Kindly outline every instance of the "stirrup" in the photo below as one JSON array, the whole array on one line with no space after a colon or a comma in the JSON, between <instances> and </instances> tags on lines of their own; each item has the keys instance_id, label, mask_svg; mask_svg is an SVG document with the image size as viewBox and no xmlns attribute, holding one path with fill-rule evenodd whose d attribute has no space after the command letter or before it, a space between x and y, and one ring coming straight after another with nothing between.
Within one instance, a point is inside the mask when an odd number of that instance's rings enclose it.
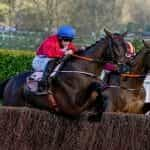
<instances>
[{"instance_id":1,"label":"stirrup","mask_svg":"<svg viewBox=\"0 0 150 150\"><path fill-rule=\"evenodd\" d=\"M48 93L48 86L46 82L40 82L38 85L38 90L36 92L37 95L43 95Z\"/></svg>"}]
</instances>

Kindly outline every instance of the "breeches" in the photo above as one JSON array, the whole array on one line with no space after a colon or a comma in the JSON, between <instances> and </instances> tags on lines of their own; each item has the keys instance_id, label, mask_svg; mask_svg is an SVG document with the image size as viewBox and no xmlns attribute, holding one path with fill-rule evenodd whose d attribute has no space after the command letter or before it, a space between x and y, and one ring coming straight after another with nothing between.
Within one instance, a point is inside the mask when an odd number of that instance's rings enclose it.
<instances>
[{"instance_id":1,"label":"breeches","mask_svg":"<svg viewBox=\"0 0 150 150\"><path fill-rule=\"evenodd\" d=\"M39 56L35 56L32 62L32 67L34 71L44 72L47 65L50 61L55 60L53 58L49 58L41 55Z\"/></svg>"}]
</instances>

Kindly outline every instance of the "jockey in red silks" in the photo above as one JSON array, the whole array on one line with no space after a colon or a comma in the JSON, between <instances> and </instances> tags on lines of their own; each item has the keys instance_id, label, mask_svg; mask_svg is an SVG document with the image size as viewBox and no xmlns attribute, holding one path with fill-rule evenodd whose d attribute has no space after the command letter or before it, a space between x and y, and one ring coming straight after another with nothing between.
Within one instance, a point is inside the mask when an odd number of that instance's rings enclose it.
<instances>
[{"instance_id":1,"label":"jockey in red silks","mask_svg":"<svg viewBox=\"0 0 150 150\"><path fill-rule=\"evenodd\" d=\"M106 80L104 79L106 76L106 79L109 73L114 71L123 72L128 72L130 70L129 66L126 65L122 67L118 68L119 67L115 64L111 63L106 63L104 66L100 76L101 81L102 80ZM129 59L133 58L136 54L135 48L134 47L131 42L127 41L126 40L127 53L126 51L125 57L129 58Z\"/></svg>"},{"instance_id":2,"label":"jockey in red silks","mask_svg":"<svg viewBox=\"0 0 150 150\"><path fill-rule=\"evenodd\" d=\"M64 25L63 28L61 26L61 30L58 31L58 34L51 36L50 36L46 39L44 41L40 46L38 49L36 54L38 55L42 55L47 57L50 58L62 58L64 55L69 54L73 54L77 49L73 43L72 41L75 35L74 34L73 32L72 35L68 36L68 35L63 33L62 35L62 28L64 31ZM66 26L65 27L67 30Z\"/></svg>"},{"instance_id":3,"label":"jockey in red silks","mask_svg":"<svg viewBox=\"0 0 150 150\"><path fill-rule=\"evenodd\" d=\"M62 58L67 55L70 55L77 51L77 49L73 42L72 42L75 37L76 33L75 29L72 26L68 25L63 25L59 27L58 32L54 35L50 36L44 40L40 46L37 50L36 54L37 54L33 60L32 65L33 70L35 71L44 72L42 80L41 79L40 83L47 83L48 77L49 76L51 72L49 70L49 66L50 62L57 60L58 62L58 58Z\"/></svg>"}]
</instances>

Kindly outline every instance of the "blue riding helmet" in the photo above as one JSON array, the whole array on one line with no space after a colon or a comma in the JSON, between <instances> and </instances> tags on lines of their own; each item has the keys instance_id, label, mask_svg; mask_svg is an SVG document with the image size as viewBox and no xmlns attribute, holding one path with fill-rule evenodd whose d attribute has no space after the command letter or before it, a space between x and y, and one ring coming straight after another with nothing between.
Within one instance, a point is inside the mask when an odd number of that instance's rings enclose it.
<instances>
[{"instance_id":1,"label":"blue riding helmet","mask_svg":"<svg viewBox=\"0 0 150 150\"><path fill-rule=\"evenodd\" d=\"M60 38L64 38L67 39L65 38L70 39L74 39L76 34L76 32L74 28L72 26L68 25L64 25L60 26L57 33Z\"/></svg>"}]
</instances>

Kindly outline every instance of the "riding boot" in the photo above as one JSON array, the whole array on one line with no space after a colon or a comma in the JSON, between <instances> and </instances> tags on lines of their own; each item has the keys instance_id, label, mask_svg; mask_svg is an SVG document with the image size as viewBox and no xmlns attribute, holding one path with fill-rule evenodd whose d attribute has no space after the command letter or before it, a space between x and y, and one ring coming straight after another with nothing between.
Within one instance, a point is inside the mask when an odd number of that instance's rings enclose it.
<instances>
[{"instance_id":1,"label":"riding boot","mask_svg":"<svg viewBox=\"0 0 150 150\"><path fill-rule=\"evenodd\" d=\"M49 61L46 66L44 71L42 80L39 82L39 91L43 91L48 90L48 86L49 84L48 83L49 77L52 72L56 66L58 61L58 59L54 59L54 60Z\"/></svg>"}]
</instances>

